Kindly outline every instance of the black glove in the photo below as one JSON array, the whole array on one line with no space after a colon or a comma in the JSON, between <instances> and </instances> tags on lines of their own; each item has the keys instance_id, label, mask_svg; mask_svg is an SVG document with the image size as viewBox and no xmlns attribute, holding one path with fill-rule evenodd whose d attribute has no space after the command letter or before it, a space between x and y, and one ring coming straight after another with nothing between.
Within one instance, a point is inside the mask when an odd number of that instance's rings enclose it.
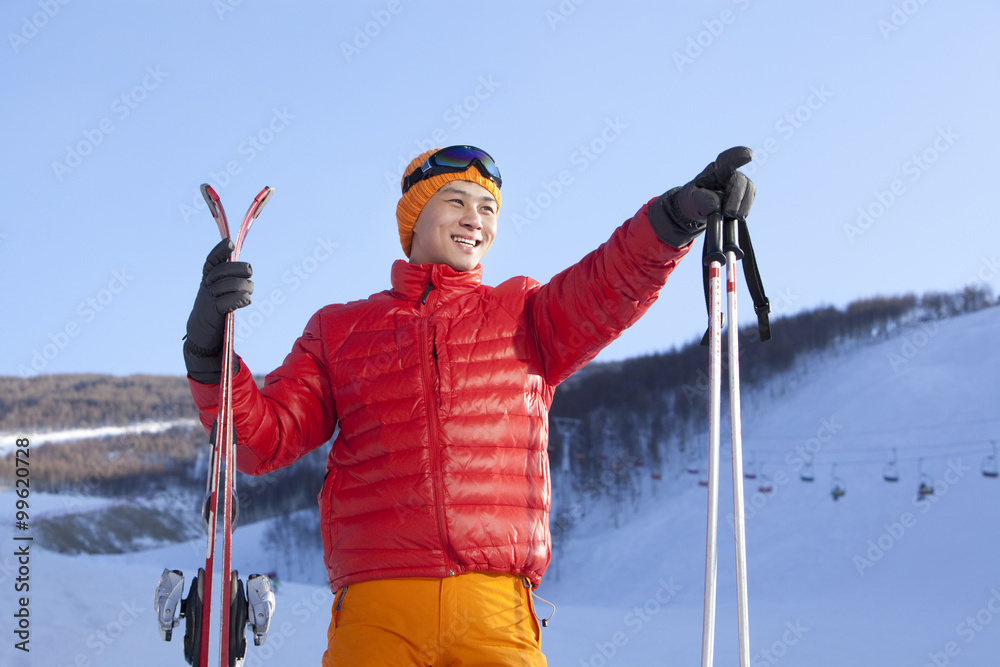
<instances>
[{"instance_id":1,"label":"black glove","mask_svg":"<svg viewBox=\"0 0 1000 667\"><path fill-rule=\"evenodd\" d=\"M227 261L234 248L233 242L228 238L221 241L208 255L203 270L203 278L187 323L187 331L183 348L185 363L189 375L195 380L204 384L217 384L221 382L222 354L224 339L226 314L250 304L254 284L250 280L252 269L248 263Z\"/></svg>"},{"instance_id":2,"label":"black glove","mask_svg":"<svg viewBox=\"0 0 1000 667\"><path fill-rule=\"evenodd\" d=\"M738 168L750 162L752 158L752 149L745 147L734 147L723 152L693 180L682 187L674 188L666 192L649 209L649 219L658 237L663 241L676 248L686 246L705 230L708 216L712 213L720 210L726 218L746 219L755 197L755 185Z\"/></svg>"}]
</instances>

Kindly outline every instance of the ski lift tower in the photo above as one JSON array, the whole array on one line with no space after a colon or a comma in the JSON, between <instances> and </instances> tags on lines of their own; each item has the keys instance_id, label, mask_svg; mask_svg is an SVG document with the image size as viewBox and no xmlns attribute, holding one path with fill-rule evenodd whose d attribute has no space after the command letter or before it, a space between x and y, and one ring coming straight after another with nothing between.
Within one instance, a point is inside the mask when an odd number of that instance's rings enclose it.
<instances>
[{"instance_id":1,"label":"ski lift tower","mask_svg":"<svg viewBox=\"0 0 1000 667\"><path fill-rule=\"evenodd\" d=\"M552 421L559 433L562 441L562 455L561 459L560 472L568 475L571 471L571 443L574 437L579 431L583 424L582 420L568 417L553 417Z\"/></svg>"},{"instance_id":2,"label":"ski lift tower","mask_svg":"<svg viewBox=\"0 0 1000 667\"><path fill-rule=\"evenodd\" d=\"M554 486L554 493L558 493L560 497L554 500L564 501L558 504L568 506L571 497L573 485L572 480L571 460L572 444L574 438L579 432L583 425L583 420L567 417L550 417L560 435L562 443L562 452L560 468L556 476L558 482Z\"/></svg>"}]
</instances>

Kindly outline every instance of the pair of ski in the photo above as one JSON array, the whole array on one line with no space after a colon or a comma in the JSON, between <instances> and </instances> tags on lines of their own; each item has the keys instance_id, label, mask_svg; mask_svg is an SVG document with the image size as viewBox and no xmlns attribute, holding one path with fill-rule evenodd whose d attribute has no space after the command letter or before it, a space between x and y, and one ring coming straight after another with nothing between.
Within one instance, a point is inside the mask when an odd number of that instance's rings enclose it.
<instances>
[{"instance_id":1,"label":"pair of ski","mask_svg":"<svg viewBox=\"0 0 1000 667\"><path fill-rule=\"evenodd\" d=\"M184 587L182 571L165 569L159 581L154 597L161 638L168 642L181 619L185 620L184 652L187 662L194 667L208 667L214 570L218 524L222 522L221 573L229 579L220 586L221 621L219 647L219 667L235 667L242 663L246 647L245 630L249 624L257 647L265 641L274 607L273 589L268 576L256 574L248 577L245 591L237 572L232 569L232 534L239 508L235 488L235 435L232 401L234 318L231 312L226 315L218 418L212 429L213 450L210 459L205 501L202 510L207 536L206 563L192 582L187 598L181 599ZM254 199L240 226L230 261L237 261L247 232L272 195L273 189L266 186ZM223 239L231 238L227 218L218 195L210 185L202 184L201 191Z\"/></svg>"},{"instance_id":2,"label":"pair of ski","mask_svg":"<svg viewBox=\"0 0 1000 667\"><path fill-rule=\"evenodd\" d=\"M721 293L722 265L726 266L728 332L727 337L735 547L736 551L738 642L741 667L750 667L747 579L740 400L739 355L739 331L737 315L736 263L745 259L744 268L757 315L761 342L771 339L768 318L770 306L762 287L745 221L734 218L724 219L718 211L708 218L703 259L706 276L705 285L709 314L709 328L704 341L709 347L709 415L708 498L702 654L701 667L713 667L716 591L717 583L720 423L723 309Z\"/></svg>"}]
</instances>

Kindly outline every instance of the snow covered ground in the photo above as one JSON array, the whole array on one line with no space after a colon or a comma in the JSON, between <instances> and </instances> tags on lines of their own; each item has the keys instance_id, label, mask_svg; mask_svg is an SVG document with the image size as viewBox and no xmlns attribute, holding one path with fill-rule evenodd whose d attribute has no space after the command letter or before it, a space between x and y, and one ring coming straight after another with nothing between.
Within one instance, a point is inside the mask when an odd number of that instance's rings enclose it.
<instances>
[{"instance_id":1,"label":"snow covered ground","mask_svg":"<svg viewBox=\"0 0 1000 667\"><path fill-rule=\"evenodd\" d=\"M917 326L895 339L853 349L820 364L779 399L744 404L744 445L771 478L773 490L765 495L746 479L751 664L817 667L990 666L1000 665L1000 479L983 477L980 467L1000 433L996 376L1000 365L1000 307L947 321ZM647 487L641 507L614 530L605 507L597 507L578 521L563 553L538 592L558 608L543 636L543 647L553 667L698 665L701 651L706 491L686 475L665 483L655 501ZM16 650L18 557L13 524L14 494L0 492L0 666L182 666L180 641L160 642L151 603L154 584L165 565L192 573L204 557L201 541L117 556L65 556L30 547L30 654ZM272 633L263 650L249 647L247 665L319 665L333 598L326 587L281 581ZM737 665L735 593L729 462L723 453L716 663ZM264 528L254 524L236 532L235 566L242 572L266 571L272 566L260 544ZM68 511L66 499L32 494L32 514ZM917 501L918 467L934 482L935 494ZM901 481L885 482L881 473L895 447ZM848 486L846 495L835 503L830 493L834 475ZM799 480L805 459L812 458L815 482Z\"/></svg>"}]
</instances>

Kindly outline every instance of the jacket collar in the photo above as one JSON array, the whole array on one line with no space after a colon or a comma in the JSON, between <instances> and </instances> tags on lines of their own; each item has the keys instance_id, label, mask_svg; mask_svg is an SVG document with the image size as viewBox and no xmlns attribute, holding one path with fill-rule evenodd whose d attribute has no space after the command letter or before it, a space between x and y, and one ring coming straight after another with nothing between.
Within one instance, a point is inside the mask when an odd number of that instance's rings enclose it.
<instances>
[{"instance_id":1,"label":"jacket collar","mask_svg":"<svg viewBox=\"0 0 1000 667\"><path fill-rule=\"evenodd\" d=\"M472 270L460 272L447 265L439 264L413 264L400 258L393 263L391 273L392 294L407 300L420 300L427 291L428 285L433 285L435 290L440 290L438 298L474 290L480 286L482 279L482 266L478 265Z\"/></svg>"}]
</instances>

